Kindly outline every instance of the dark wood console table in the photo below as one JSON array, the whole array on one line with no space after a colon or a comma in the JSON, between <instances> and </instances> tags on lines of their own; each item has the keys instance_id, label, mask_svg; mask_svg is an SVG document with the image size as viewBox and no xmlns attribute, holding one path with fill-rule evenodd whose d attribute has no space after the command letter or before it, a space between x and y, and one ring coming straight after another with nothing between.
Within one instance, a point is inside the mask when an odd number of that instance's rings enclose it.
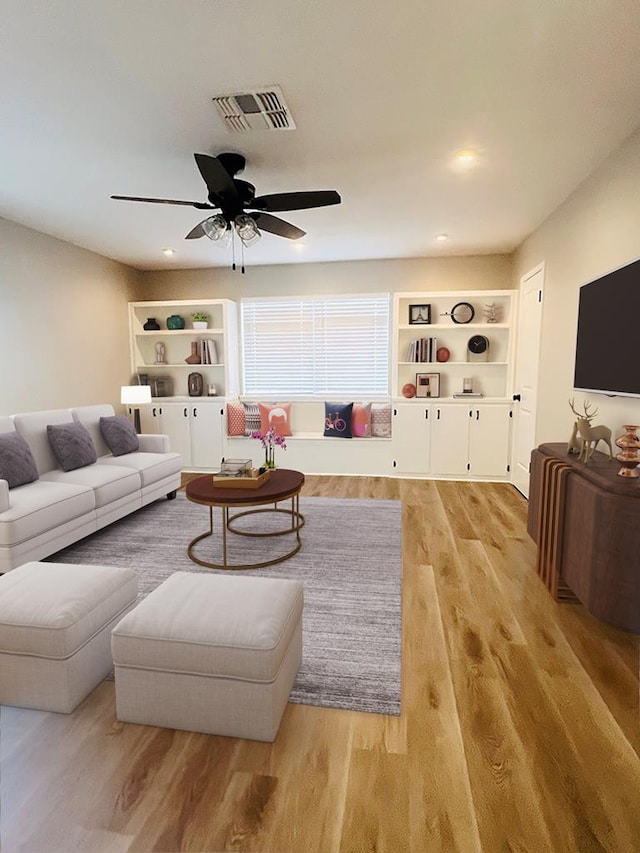
<instances>
[{"instance_id":1,"label":"dark wood console table","mask_svg":"<svg viewBox=\"0 0 640 853\"><path fill-rule=\"evenodd\" d=\"M620 463L597 451L587 466L566 453L566 443L542 445L532 452L528 524L529 535L538 545L538 572L554 597L561 600L576 598L596 617L615 626L640 635L640 479L626 480L617 476Z\"/></svg>"}]
</instances>

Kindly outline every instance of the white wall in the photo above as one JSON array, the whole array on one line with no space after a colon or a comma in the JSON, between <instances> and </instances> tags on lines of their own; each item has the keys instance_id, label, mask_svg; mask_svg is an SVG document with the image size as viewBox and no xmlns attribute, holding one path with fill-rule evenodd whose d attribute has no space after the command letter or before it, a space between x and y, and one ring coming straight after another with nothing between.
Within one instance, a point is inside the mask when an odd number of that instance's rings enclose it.
<instances>
[{"instance_id":1,"label":"white wall","mask_svg":"<svg viewBox=\"0 0 640 853\"><path fill-rule=\"evenodd\" d=\"M120 385L130 383L130 372L127 303L134 298L135 271L100 256L0 218L0 414L105 402L119 406Z\"/></svg>"},{"instance_id":2,"label":"white wall","mask_svg":"<svg viewBox=\"0 0 640 853\"><path fill-rule=\"evenodd\" d=\"M250 248L244 256L248 262L246 274L221 268L140 273L139 300L202 298L228 298L238 300L242 297L321 294L445 290L508 289L513 287L512 257L508 255L360 261L250 267ZM221 251L212 245L211 252Z\"/></svg>"},{"instance_id":3,"label":"white wall","mask_svg":"<svg viewBox=\"0 0 640 853\"><path fill-rule=\"evenodd\" d=\"M515 282L543 260L546 265L541 351L537 443L567 440L574 420L567 401L574 396L579 405L587 398L600 408L595 423L605 423L613 430L614 438L622 433L622 424L640 423L640 400L632 398L609 398L602 395L574 393L572 389L579 289L581 285L640 257L640 130L634 134L525 241L515 255ZM634 310L640 318L640 282L635 306L621 306L621 310Z\"/></svg>"}]
</instances>

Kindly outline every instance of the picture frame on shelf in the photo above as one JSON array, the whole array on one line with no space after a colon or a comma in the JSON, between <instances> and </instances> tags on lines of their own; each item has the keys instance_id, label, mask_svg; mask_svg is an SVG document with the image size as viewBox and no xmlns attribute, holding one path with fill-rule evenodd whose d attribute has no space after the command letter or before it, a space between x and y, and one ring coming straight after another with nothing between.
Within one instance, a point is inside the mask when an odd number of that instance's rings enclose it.
<instances>
[{"instance_id":1,"label":"picture frame on shelf","mask_svg":"<svg viewBox=\"0 0 640 853\"><path fill-rule=\"evenodd\" d=\"M436 398L440 396L440 373L418 373L416 376L416 398Z\"/></svg>"},{"instance_id":2,"label":"picture frame on shelf","mask_svg":"<svg viewBox=\"0 0 640 853\"><path fill-rule=\"evenodd\" d=\"M409 307L408 321L410 325L429 324L431 323L431 304L410 304Z\"/></svg>"}]
</instances>

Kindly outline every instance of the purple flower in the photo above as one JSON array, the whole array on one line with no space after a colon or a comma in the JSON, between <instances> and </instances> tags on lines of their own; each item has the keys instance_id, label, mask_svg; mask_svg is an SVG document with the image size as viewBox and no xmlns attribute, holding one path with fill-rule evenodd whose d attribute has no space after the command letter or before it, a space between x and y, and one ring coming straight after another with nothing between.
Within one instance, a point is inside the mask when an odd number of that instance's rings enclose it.
<instances>
[{"instance_id":1,"label":"purple flower","mask_svg":"<svg viewBox=\"0 0 640 853\"><path fill-rule=\"evenodd\" d=\"M285 438L276 431L274 427L270 427L265 434L260 431L253 431L251 434L251 438L260 440L265 449L271 449L276 446L286 449L286 443Z\"/></svg>"}]
</instances>

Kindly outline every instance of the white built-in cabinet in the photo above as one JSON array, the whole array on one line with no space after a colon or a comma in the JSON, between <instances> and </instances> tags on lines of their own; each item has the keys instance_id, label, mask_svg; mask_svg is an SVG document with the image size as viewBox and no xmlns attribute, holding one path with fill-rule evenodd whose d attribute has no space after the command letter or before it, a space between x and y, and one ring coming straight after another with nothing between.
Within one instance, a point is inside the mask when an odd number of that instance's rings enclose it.
<instances>
[{"instance_id":1,"label":"white built-in cabinet","mask_svg":"<svg viewBox=\"0 0 640 853\"><path fill-rule=\"evenodd\" d=\"M223 431L225 404L223 399L204 399L199 402L173 402L168 400L156 401L150 405L141 407L141 422L142 432L154 434L161 433L169 436L171 450L180 453L183 458L183 466L188 469L213 469L219 467L221 459L224 454L223 445L224 440Z\"/></svg>"},{"instance_id":2,"label":"white built-in cabinet","mask_svg":"<svg viewBox=\"0 0 640 853\"><path fill-rule=\"evenodd\" d=\"M129 303L131 365L133 380L152 384L152 404L140 407L142 433L168 434L171 449L182 454L185 469L211 470L219 467L224 451L223 424L226 398L238 395L239 370L237 307L235 302L223 299L146 302ZM201 355L206 341L214 342L207 349L215 354L213 363L189 364L185 359L190 357L193 346ZM202 396L189 396L188 378L190 373L201 373L204 392ZM193 312L204 312L210 316L207 329L193 329ZM173 315L184 317L185 329L167 329L167 318ZM144 326L151 317L161 326L159 330L145 330ZM157 344L162 344L164 362L157 362ZM208 396L209 388L216 391L214 395ZM166 394L156 395L161 389Z\"/></svg>"},{"instance_id":3,"label":"white built-in cabinet","mask_svg":"<svg viewBox=\"0 0 640 853\"><path fill-rule=\"evenodd\" d=\"M395 293L394 300L392 344L393 448L393 471L400 475L448 478L508 479L510 467L514 333L517 292L504 290L478 291L431 291ZM406 398L402 393L406 385L418 386L417 374L436 374L435 396ZM474 310L470 322L455 322L452 311L459 303L469 303ZM480 334L489 344L483 353L477 354L469 346L470 339ZM470 379L473 391L483 396L455 399L454 395L463 392L464 379ZM438 359L437 351L445 347L449 357L444 361Z\"/></svg>"},{"instance_id":4,"label":"white built-in cabinet","mask_svg":"<svg viewBox=\"0 0 640 853\"><path fill-rule=\"evenodd\" d=\"M473 405L463 403L426 403L396 402L393 407L393 471L399 475L418 475L442 478L508 479L510 467L510 441L513 410L508 403L480 403Z\"/></svg>"}]
</instances>

